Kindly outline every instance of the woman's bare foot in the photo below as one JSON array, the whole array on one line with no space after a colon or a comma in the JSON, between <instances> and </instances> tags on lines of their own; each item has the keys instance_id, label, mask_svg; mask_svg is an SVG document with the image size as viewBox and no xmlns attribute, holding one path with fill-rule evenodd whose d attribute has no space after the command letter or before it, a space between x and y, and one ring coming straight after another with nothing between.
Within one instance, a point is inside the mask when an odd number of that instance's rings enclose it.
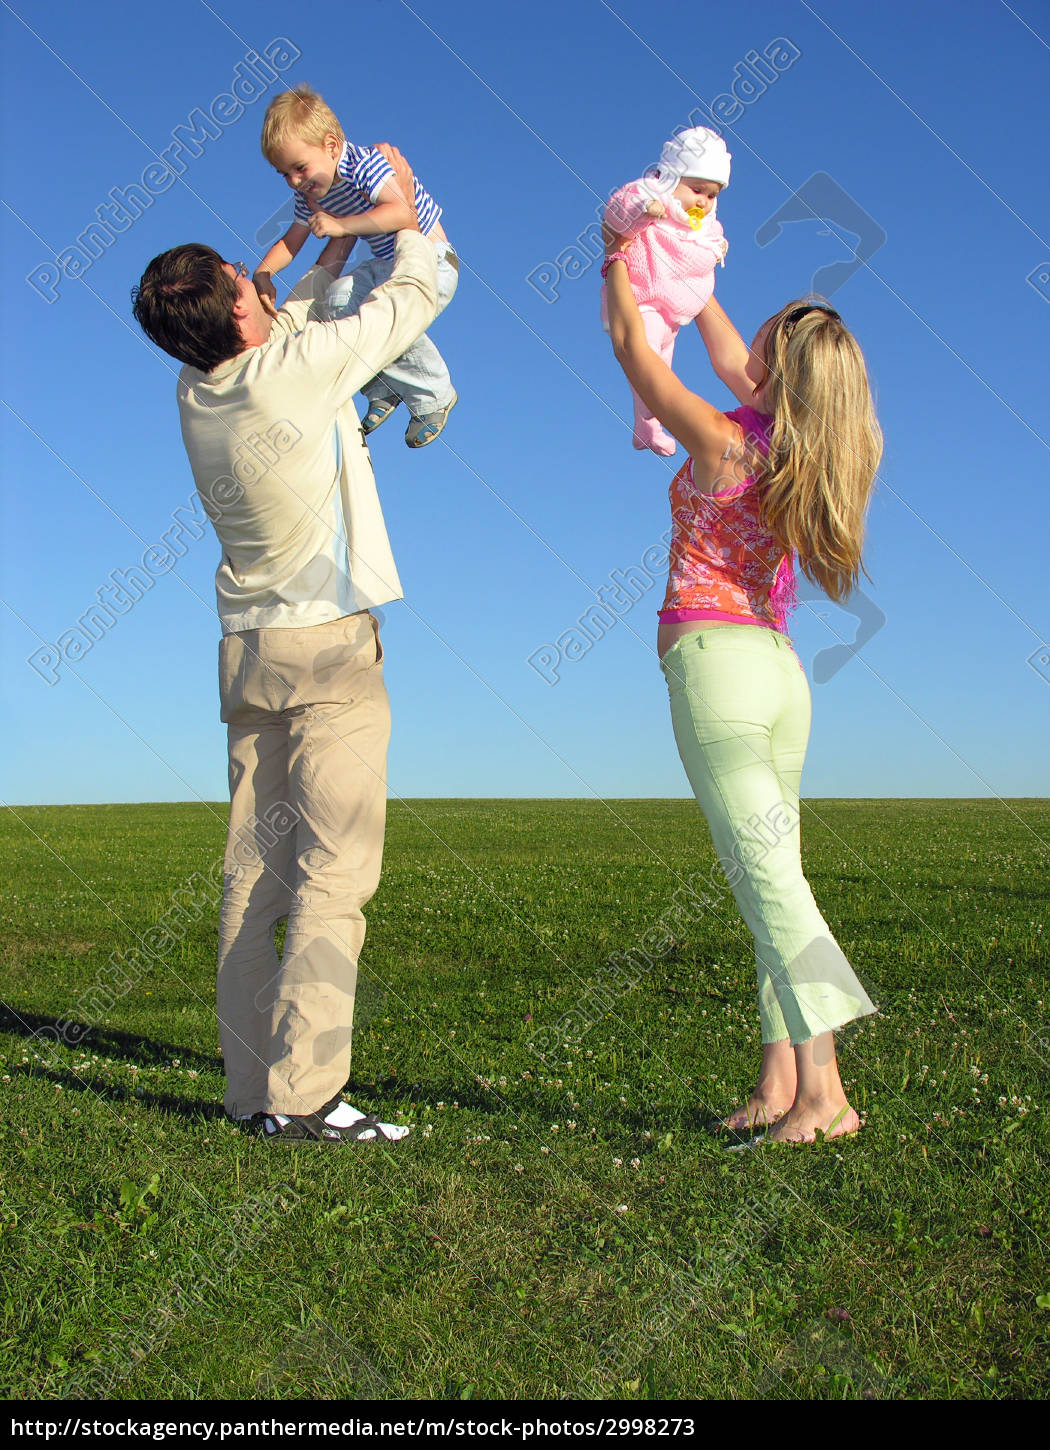
<instances>
[{"instance_id":1,"label":"woman's bare foot","mask_svg":"<svg viewBox=\"0 0 1050 1450\"><path fill-rule=\"evenodd\" d=\"M722 1124L723 1129L735 1131L747 1131L757 1128L764 1128L778 1121L793 1105L797 1092L797 1072L794 1053L787 1039L763 1044L762 1059L758 1080L745 1105L732 1113Z\"/></svg>"},{"instance_id":2,"label":"woman's bare foot","mask_svg":"<svg viewBox=\"0 0 1050 1450\"><path fill-rule=\"evenodd\" d=\"M819 1132L827 1140L856 1133L861 1125L858 1113L845 1101L812 1100L795 1102L766 1135L768 1141L797 1143L814 1142Z\"/></svg>"},{"instance_id":3,"label":"woman's bare foot","mask_svg":"<svg viewBox=\"0 0 1050 1450\"><path fill-rule=\"evenodd\" d=\"M725 1129L735 1131L748 1131L759 1128L765 1128L779 1121L789 1110L792 1104L793 1093L789 1091L785 1093L772 1093L756 1088L744 1106L735 1111L720 1124Z\"/></svg>"}]
</instances>

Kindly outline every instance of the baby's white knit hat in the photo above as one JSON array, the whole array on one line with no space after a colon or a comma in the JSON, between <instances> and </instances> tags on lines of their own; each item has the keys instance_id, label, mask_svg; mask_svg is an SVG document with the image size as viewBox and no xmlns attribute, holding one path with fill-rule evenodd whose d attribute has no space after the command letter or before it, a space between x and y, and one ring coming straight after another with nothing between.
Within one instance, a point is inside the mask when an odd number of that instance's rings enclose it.
<instances>
[{"instance_id":1,"label":"baby's white knit hat","mask_svg":"<svg viewBox=\"0 0 1050 1450\"><path fill-rule=\"evenodd\" d=\"M719 183L724 187L729 183L731 168L731 156L721 138L714 131L704 127L696 127L679 132L663 145L657 170L663 180L672 176L677 181L686 176Z\"/></svg>"}]
</instances>

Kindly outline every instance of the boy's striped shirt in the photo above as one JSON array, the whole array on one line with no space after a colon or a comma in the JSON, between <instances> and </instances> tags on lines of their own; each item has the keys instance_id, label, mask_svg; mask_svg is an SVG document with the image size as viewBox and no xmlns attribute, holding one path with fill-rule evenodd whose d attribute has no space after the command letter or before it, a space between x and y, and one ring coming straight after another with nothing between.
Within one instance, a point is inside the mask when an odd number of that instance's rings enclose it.
<instances>
[{"instance_id":1,"label":"boy's striped shirt","mask_svg":"<svg viewBox=\"0 0 1050 1450\"><path fill-rule=\"evenodd\" d=\"M396 179L394 171L376 148L360 148L347 141L336 169L336 175L330 190L318 204L320 209L339 217L363 214L373 207L379 192L389 182ZM414 196L420 230L424 236L430 233L440 218L441 209L416 178L414 185ZM365 237L375 256L385 260L393 260L396 233L381 233ZM295 221L308 226L312 212L304 198L297 193L294 204Z\"/></svg>"}]
</instances>

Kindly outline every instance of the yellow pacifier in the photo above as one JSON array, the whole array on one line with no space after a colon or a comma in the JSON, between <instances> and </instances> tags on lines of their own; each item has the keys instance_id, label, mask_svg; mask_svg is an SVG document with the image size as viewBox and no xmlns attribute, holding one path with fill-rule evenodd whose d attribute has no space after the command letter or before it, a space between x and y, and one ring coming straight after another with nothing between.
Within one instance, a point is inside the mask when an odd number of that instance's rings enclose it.
<instances>
[{"instance_id":1,"label":"yellow pacifier","mask_svg":"<svg viewBox=\"0 0 1050 1450\"><path fill-rule=\"evenodd\" d=\"M706 207L698 204L686 209L686 214L689 220L690 227L696 230L700 228L707 213Z\"/></svg>"}]
</instances>

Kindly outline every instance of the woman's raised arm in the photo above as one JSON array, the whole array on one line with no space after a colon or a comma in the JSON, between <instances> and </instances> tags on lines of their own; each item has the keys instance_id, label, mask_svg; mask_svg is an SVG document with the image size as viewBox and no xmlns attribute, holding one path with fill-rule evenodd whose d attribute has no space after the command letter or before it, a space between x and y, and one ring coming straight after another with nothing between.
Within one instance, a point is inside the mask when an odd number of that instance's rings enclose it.
<instances>
[{"instance_id":1,"label":"woman's raised arm","mask_svg":"<svg viewBox=\"0 0 1050 1450\"><path fill-rule=\"evenodd\" d=\"M687 450L694 460L694 480L701 489L719 479L725 471L726 450L739 440L740 428L713 406L687 388L648 344L640 311L631 289L625 260L616 260L608 266L606 277L609 330L614 352L629 382L652 413Z\"/></svg>"},{"instance_id":2,"label":"woman's raised arm","mask_svg":"<svg viewBox=\"0 0 1050 1450\"><path fill-rule=\"evenodd\" d=\"M755 385L746 372L750 350L717 300L713 296L696 319L696 324L709 355L715 373L742 405L754 406Z\"/></svg>"}]
</instances>

